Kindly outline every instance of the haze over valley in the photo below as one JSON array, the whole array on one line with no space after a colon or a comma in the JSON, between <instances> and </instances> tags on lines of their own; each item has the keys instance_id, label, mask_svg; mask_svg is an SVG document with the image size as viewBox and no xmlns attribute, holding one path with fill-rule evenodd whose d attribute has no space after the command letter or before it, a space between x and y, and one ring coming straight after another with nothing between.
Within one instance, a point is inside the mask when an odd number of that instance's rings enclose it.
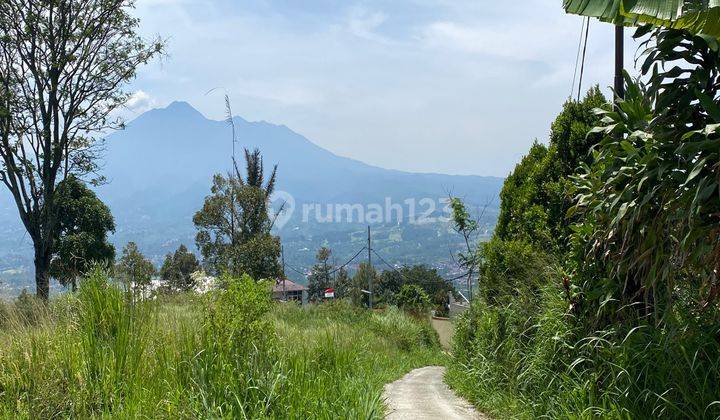
<instances>
[{"instance_id":1,"label":"haze over valley","mask_svg":"<svg viewBox=\"0 0 720 420\"><path fill-rule=\"evenodd\" d=\"M345 262L366 242L366 226L370 224L376 249L393 265L424 263L439 268L441 273L451 275L457 268L453 258L463 241L445 220L449 214L445 201L450 194L463 198L476 215L483 214L481 236L490 236L497 215L502 178L491 177L412 173L377 167L333 154L285 126L262 121L254 122L234 117L236 159L240 167L244 164L243 148L260 148L268 173L274 164L278 164L278 181L275 208L287 202L275 229L283 241L288 269L288 277L304 283L303 272L314 263L316 249L324 245L332 248L337 263ZM175 102L166 107L148 111L128 123L124 130L112 133L105 141L101 174L107 178L107 183L96 188L99 197L108 204L116 220L117 228L112 240L118 251L129 241L135 241L144 254L159 266L166 254L183 244L196 251L192 217L209 193L213 174L225 174L232 168L232 128L227 122L208 119L186 102ZM0 284L4 295L15 295L23 288L32 289L32 248L7 192L3 189L0 210Z\"/></svg>"}]
</instances>

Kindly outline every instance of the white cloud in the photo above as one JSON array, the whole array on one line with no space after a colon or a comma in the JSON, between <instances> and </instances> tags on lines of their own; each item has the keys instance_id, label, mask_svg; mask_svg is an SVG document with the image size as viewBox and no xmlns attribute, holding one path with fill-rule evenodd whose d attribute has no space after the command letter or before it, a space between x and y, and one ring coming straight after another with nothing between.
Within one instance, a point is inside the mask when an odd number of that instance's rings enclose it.
<instances>
[{"instance_id":1,"label":"white cloud","mask_svg":"<svg viewBox=\"0 0 720 420\"><path fill-rule=\"evenodd\" d=\"M440 21L432 23L425 28L422 35L426 44L435 48L446 48L466 53L490 55L519 61L526 60L537 60L544 61L567 52L567 40L576 36L577 31L573 31L566 25L557 25L552 22L544 22L539 20L535 22L525 22L515 23L503 22L499 24L480 21L472 24L467 24L451 21Z\"/></svg>"},{"instance_id":2,"label":"white cloud","mask_svg":"<svg viewBox=\"0 0 720 420\"><path fill-rule=\"evenodd\" d=\"M157 106L157 101L152 97L148 94L142 90L137 90L129 98L124 105L126 109L132 113L138 114L144 112Z\"/></svg>"},{"instance_id":3,"label":"white cloud","mask_svg":"<svg viewBox=\"0 0 720 420\"><path fill-rule=\"evenodd\" d=\"M353 8L347 21L347 28L350 33L361 38L373 40L383 40L375 31L387 20L387 15L381 12L371 12L363 8Z\"/></svg>"},{"instance_id":4,"label":"white cloud","mask_svg":"<svg viewBox=\"0 0 720 420\"><path fill-rule=\"evenodd\" d=\"M309 87L303 86L301 82L297 82L277 80L271 82L256 80L241 79L235 82L234 87L227 93L232 96L239 95L247 97L271 101L283 106L309 106L318 104L324 99L322 92L317 91Z\"/></svg>"}]
</instances>

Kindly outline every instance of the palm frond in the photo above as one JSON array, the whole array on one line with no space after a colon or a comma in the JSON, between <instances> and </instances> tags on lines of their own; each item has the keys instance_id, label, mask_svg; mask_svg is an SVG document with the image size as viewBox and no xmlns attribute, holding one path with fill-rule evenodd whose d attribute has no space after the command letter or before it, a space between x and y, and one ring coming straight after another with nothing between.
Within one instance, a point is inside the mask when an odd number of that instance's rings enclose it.
<instances>
[{"instance_id":1,"label":"palm frond","mask_svg":"<svg viewBox=\"0 0 720 420\"><path fill-rule=\"evenodd\" d=\"M575 14L597 18L602 21L630 26L649 24L676 29L684 29L694 34L720 38L720 0L564 0L563 7L567 13Z\"/></svg>"},{"instance_id":2,"label":"palm frond","mask_svg":"<svg viewBox=\"0 0 720 420\"><path fill-rule=\"evenodd\" d=\"M267 182L265 189L265 193L266 197L269 197L273 194L275 187L278 166L274 165L273 170L270 177Z\"/></svg>"}]
</instances>

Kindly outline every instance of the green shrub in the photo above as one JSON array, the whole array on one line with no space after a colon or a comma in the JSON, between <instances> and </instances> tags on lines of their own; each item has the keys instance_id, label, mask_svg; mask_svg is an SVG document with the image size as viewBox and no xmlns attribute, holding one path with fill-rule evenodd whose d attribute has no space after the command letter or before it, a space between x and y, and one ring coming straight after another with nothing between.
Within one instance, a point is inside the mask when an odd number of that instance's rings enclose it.
<instances>
[{"instance_id":1,"label":"green shrub","mask_svg":"<svg viewBox=\"0 0 720 420\"><path fill-rule=\"evenodd\" d=\"M271 308L270 284L263 282L255 282L250 276L245 275L239 278L226 277L221 281L228 286L224 289L215 291L209 295L209 299L205 309L205 323L209 335L218 346L229 349L235 352L244 352L251 346L264 349L271 343L274 332L267 315Z\"/></svg>"},{"instance_id":2,"label":"green shrub","mask_svg":"<svg viewBox=\"0 0 720 420\"><path fill-rule=\"evenodd\" d=\"M720 348L715 341L719 330L697 323L673 322L660 329L644 321L631 328L620 326L586 334L584 325L568 314L567 305L559 288L547 287L542 289L542 305L532 314L514 304L502 306L485 304L479 301L457 320L453 346L453 360L448 375L448 382L462 394L489 413L500 417L601 418L717 418L720 414L720 385L716 380L720 375Z\"/></svg>"},{"instance_id":3,"label":"green shrub","mask_svg":"<svg viewBox=\"0 0 720 420\"><path fill-rule=\"evenodd\" d=\"M407 312L417 316L422 316L427 314L431 305L430 299L426 292L419 286L414 284L405 284L400 289L395 298L398 307Z\"/></svg>"},{"instance_id":4,"label":"green shrub","mask_svg":"<svg viewBox=\"0 0 720 420\"><path fill-rule=\"evenodd\" d=\"M550 261L550 257L531 243L518 240L502 240L496 237L485 243L480 250L481 258L480 266L481 278L480 292L485 300L491 304L505 305L511 303L519 303L518 300L524 300L518 307L533 311L539 303L540 291L544 286L554 281L559 285L560 277Z\"/></svg>"}]
</instances>

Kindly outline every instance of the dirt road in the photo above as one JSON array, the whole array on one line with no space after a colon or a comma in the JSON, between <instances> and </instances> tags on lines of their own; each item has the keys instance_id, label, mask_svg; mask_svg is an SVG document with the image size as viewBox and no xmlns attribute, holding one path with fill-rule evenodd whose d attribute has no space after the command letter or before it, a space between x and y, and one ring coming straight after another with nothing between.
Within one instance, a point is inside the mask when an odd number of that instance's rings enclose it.
<instances>
[{"instance_id":1,"label":"dirt road","mask_svg":"<svg viewBox=\"0 0 720 420\"><path fill-rule=\"evenodd\" d=\"M384 395L388 409L387 414L387 419L392 420L410 419L414 420L431 419L489 419L476 411L469 403L455 395L443 381L445 367L435 366L429 366L412 371L399 380L386 385Z\"/></svg>"}]
</instances>

